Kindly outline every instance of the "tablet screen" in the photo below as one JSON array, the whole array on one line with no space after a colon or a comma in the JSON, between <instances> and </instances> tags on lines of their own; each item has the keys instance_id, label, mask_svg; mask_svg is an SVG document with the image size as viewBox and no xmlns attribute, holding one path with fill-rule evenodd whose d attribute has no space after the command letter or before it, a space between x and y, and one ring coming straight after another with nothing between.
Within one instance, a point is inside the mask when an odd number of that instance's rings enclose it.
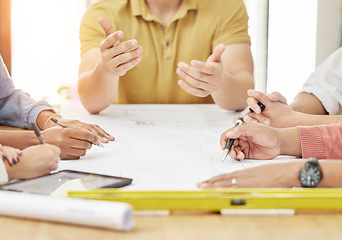
<instances>
[{"instance_id":1,"label":"tablet screen","mask_svg":"<svg viewBox=\"0 0 342 240\"><path fill-rule=\"evenodd\" d=\"M23 192L40 194L49 195L55 191L59 188L68 186L70 189L83 190L87 190L99 188L115 188L122 187L128 185L132 182L132 179L112 176L91 173L69 170L64 170L59 172L44 176L32 179L19 181L14 183L10 183L1 187L1 189L6 190Z\"/></svg>"}]
</instances>

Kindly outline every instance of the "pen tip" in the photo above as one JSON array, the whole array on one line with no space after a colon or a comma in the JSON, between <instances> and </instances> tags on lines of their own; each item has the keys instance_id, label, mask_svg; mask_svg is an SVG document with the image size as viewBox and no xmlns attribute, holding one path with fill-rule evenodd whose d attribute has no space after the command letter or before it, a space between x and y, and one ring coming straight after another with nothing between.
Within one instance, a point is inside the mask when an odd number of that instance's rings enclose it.
<instances>
[{"instance_id":1,"label":"pen tip","mask_svg":"<svg viewBox=\"0 0 342 240\"><path fill-rule=\"evenodd\" d=\"M226 158L228 154L228 149L225 149L223 153L221 161L222 160L223 162Z\"/></svg>"}]
</instances>

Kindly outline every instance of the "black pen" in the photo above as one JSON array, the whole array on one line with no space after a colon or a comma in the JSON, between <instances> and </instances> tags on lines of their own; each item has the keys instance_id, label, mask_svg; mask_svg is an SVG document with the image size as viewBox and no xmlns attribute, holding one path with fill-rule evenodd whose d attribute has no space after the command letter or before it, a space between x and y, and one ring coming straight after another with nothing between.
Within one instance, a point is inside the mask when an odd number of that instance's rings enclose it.
<instances>
[{"instance_id":1,"label":"black pen","mask_svg":"<svg viewBox=\"0 0 342 240\"><path fill-rule=\"evenodd\" d=\"M58 120L52 117L51 120L52 121L58 125L64 128L68 128L72 129L71 127L67 125L62 122L61 122ZM100 143L98 144L94 144L94 145L104 148L104 146Z\"/></svg>"},{"instance_id":2,"label":"black pen","mask_svg":"<svg viewBox=\"0 0 342 240\"><path fill-rule=\"evenodd\" d=\"M222 161L224 161L228 155L229 152L235 140L236 139L229 139L226 144L224 152L223 151ZM249 114L255 112L250 108L248 108L248 109L244 111L238 119L234 127L234 128L240 125L242 125L243 121L243 117L244 117ZM261 112L265 109L265 105L264 105L260 102L257 103L261 110Z\"/></svg>"},{"instance_id":3,"label":"black pen","mask_svg":"<svg viewBox=\"0 0 342 240\"><path fill-rule=\"evenodd\" d=\"M33 121L31 124L32 129L33 129L38 139L41 144L45 144L45 142L40 132L40 131L37 126Z\"/></svg>"}]
</instances>

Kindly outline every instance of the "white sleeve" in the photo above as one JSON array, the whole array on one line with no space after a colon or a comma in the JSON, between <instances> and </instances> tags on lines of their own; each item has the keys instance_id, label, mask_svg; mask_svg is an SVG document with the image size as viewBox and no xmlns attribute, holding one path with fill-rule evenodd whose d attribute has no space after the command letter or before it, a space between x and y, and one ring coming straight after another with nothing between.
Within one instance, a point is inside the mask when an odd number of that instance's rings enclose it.
<instances>
[{"instance_id":1,"label":"white sleeve","mask_svg":"<svg viewBox=\"0 0 342 240\"><path fill-rule=\"evenodd\" d=\"M299 92L305 92L310 93L316 96L321 102L327 112L331 115L335 115L342 114L342 47L341 47L331 55L321 64L315 70L304 84L302 90Z\"/></svg>"},{"instance_id":2,"label":"white sleeve","mask_svg":"<svg viewBox=\"0 0 342 240\"><path fill-rule=\"evenodd\" d=\"M0 186L8 182L9 178L8 180L8 176L4 162L3 163L2 159L0 159Z\"/></svg>"}]
</instances>

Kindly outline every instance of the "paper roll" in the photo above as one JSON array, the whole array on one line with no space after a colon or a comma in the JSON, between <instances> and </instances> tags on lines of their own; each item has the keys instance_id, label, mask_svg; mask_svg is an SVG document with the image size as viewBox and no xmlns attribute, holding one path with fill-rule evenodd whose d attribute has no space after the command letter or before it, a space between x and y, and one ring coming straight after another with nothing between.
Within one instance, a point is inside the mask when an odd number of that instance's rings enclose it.
<instances>
[{"instance_id":1,"label":"paper roll","mask_svg":"<svg viewBox=\"0 0 342 240\"><path fill-rule=\"evenodd\" d=\"M68 223L79 225L83 225L125 231L131 230L134 224L133 217L133 209L129 204L125 203L101 201L83 199L67 198L63 198L30 194L4 191L0 191L0 215L4 215L18 217L42 220L57 222Z\"/></svg>"}]
</instances>

